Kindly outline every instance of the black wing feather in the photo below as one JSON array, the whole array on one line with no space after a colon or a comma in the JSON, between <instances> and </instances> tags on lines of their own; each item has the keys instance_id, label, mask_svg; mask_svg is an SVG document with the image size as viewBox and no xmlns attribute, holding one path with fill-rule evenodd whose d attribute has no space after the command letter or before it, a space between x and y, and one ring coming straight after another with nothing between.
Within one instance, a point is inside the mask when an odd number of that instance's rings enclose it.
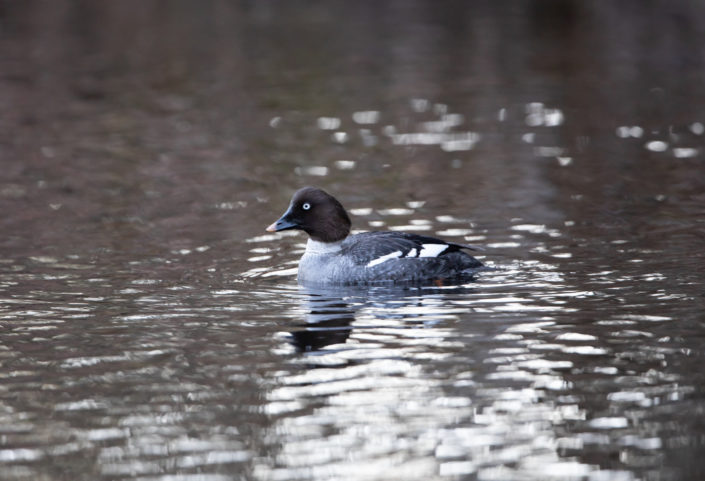
<instances>
[{"instance_id":1,"label":"black wing feather","mask_svg":"<svg viewBox=\"0 0 705 481\"><path fill-rule=\"evenodd\" d=\"M346 254L351 256L357 264L366 264L373 260L398 251L402 253L401 257L407 257L415 248L417 257L424 245L432 244L448 246L438 255L441 256L464 249L477 250L479 249L470 245L448 242L434 237L408 233L387 231L373 231L350 236L343 242L343 248Z\"/></svg>"}]
</instances>

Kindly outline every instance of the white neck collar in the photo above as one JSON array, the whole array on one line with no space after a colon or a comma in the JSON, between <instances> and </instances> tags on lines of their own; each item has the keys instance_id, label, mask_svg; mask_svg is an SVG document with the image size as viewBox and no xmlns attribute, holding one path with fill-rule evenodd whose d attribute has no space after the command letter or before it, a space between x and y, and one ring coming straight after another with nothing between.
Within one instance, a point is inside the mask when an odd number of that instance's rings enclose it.
<instances>
[{"instance_id":1,"label":"white neck collar","mask_svg":"<svg viewBox=\"0 0 705 481\"><path fill-rule=\"evenodd\" d=\"M334 242L323 242L314 240L309 238L307 243L306 248L305 254L329 254L339 252L341 248L342 241Z\"/></svg>"}]
</instances>

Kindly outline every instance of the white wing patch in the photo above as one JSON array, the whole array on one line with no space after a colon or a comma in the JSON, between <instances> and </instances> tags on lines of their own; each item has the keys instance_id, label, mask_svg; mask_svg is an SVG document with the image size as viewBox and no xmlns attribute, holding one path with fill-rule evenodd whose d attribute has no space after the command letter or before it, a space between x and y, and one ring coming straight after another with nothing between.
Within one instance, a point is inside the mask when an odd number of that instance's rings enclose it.
<instances>
[{"instance_id":1,"label":"white wing patch","mask_svg":"<svg viewBox=\"0 0 705 481\"><path fill-rule=\"evenodd\" d=\"M368 263L366 267L372 267L376 265L380 264L388 260L399 257L402 255L402 251L396 251L391 253L372 260Z\"/></svg>"},{"instance_id":2,"label":"white wing patch","mask_svg":"<svg viewBox=\"0 0 705 481\"><path fill-rule=\"evenodd\" d=\"M417 249L416 248L412 248L406 255L405 257L417 257L418 253Z\"/></svg>"},{"instance_id":3,"label":"white wing patch","mask_svg":"<svg viewBox=\"0 0 705 481\"><path fill-rule=\"evenodd\" d=\"M436 257L446 250L449 246L446 244L423 244L420 252L418 257Z\"/></svg>"}]
</instances>

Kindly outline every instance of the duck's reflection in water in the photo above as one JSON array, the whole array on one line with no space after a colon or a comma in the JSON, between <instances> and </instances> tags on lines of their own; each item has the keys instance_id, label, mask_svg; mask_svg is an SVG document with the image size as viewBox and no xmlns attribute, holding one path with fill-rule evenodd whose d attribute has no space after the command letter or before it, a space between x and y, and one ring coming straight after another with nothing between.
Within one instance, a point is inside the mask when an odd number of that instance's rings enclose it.
<instances>
[{"instance_id":1,"label":"duck's reflection in water","mask_svg":"<svg viewBox=\"0 0 705 481\"><path fill-rule=\"evenodd\" d=\"M315 351L329 345L345 343L349 336L355 316L354 304L345 302L344 297L324 293L307 292L307 300L305 322L292 332L292 342L297 350L304 352L309 351Z\"/></svg>"},{"instance_id":2,"label":"duck's reflection in water","mask_svg":"<svg viewBox=\"0 0 705 481\"><path fill-rule=\"evenodd\" d=\"M301 287L301 298L305 321L291 331L291 342L299 352L317 351L327 346L346 343L354 328L353 325L360 310L374 309L374 316L382 327L385 319L404 320L413 324L415 320L424 323L437 321L447 313L444 308L434 314L433 305L443 301L450 292L454 296L461 296L476 290L466 286L458 286L451 288L430 288L386 286L385 287L363 288L346 287L332 288L323 288Z\"/></svg>"}]
</instances>

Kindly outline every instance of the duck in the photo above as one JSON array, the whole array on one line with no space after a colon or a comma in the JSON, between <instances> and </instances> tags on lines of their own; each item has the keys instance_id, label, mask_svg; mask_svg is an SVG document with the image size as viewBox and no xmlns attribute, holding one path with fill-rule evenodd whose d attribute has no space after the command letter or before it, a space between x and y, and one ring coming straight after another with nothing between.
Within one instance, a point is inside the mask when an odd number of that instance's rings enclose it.
<instances>
[{"instance_id":1,"label":"duck","mask_svg":"<svg viewBox=\"0 0 705 481\"><path fill-rule=\"evenodd\" d=\"M452 242L425 235L395 231L374 231L351 234L351 220L343 205L334 197L319 187L306 186L295 192L287 209L281 217L266 228L269 233L295 229L303 231L309 236L305 250L299 262L297 277L299 284L325 286L393 284L434 284L438 286L469 279L485 268L484 264L464 250L481 250L476 246Z\"/></svg>"}]
</instances>

